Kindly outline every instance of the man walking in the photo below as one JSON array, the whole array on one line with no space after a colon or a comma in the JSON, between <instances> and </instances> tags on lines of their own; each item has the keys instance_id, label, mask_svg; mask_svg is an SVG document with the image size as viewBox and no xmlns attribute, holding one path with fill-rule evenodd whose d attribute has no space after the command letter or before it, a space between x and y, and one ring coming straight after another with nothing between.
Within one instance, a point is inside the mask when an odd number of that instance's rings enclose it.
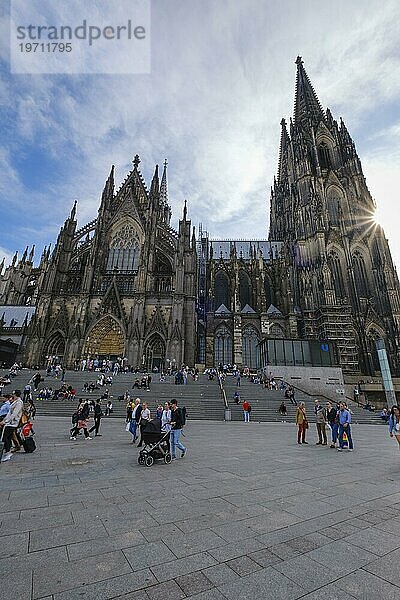
<instances>
[{"instance_id":1,"label":"man walking","mask_svg":"<svg viewBox=\"0 0 400 600\"><path fill-rule=\"evenodd\" d=\"M89 434L93 431L95 431L95 436L100 436L103 435L99 433L100 424L101 418L103 415L101 407L101 399L97 399L94 408L94 424L89 430Z\"/></svg>"},{"instance_id":2,"label":"man walking","mask_svg":"<svg viewBox=\"0 0 400 600\"><path fill-rule=\"evenodd\" d=\"M249 422L250 420L250 414L251 408L249 403L248 403L246 399L243 403L243 408L244 422Z\"/></svg>"},{"instance_id":3,"label":"man walking","mask_svg":"<svg viewBox=\"0 0 400 600\"><path fill-rule=\"evenodd\" d=\"M5 462L11 459L13 455L11 451L12 439L17 430L23 411L23 402L21 398L21 390L15 390L12 395L12 401L8 412L3 421L4 428L3 432L4 452L1 462Z\"/></svg>"},{"instance_id":4,"label":"man walking","mask_svg":"<svg viewBox=\"0 0 400 600\"><path fill-rule=\"evenodd\" d=\"M136 398L134 402L134 406L132 410L132 416L130 424L129 430L132 435L132 443L136 442L137 438L137 431L138 423L140 422L140 418L142 409L142 407L140 404L140 398Z\"/></svg>"},{"instance_id":5,"label":"man walking","mask_svg":"<svg viewBox=\"0 0 400 600\"><path fill-rule=\"evenodd\" d=\"M181 410L177 407L177 403L176 399L171 399L171 420L170 443L172 460L176 460L176 446L181 450L181 459L185 456L187 452L187 448L180 442L180 437L183 424Z\"/></svg>"},{"instance_id":6,"label":"man walking","mask_svg":"<svg viewBox=\"0 0 400 600\"><path fill-rule=\"evenodd\" d=\"M338 451L342 451L344 446L343 436L345 432L347 437L348 443L348 447L349 451L353 451L353 442L351 432L351 414L344 402L340 402L339 407L339 446Z\"/></svg>"},{"instance_id":7,"label":"man walking","mask_svg":"<svg viewBox=\"0 0 400 600\"><path fill-rule=\"evenodd\" d=\"M317 398L314 402L314 407L316 418L316 424L318 437L318 441L315 445L327 445L326 426L326 413L323 407Z\"/></svg>"}]
</instances>

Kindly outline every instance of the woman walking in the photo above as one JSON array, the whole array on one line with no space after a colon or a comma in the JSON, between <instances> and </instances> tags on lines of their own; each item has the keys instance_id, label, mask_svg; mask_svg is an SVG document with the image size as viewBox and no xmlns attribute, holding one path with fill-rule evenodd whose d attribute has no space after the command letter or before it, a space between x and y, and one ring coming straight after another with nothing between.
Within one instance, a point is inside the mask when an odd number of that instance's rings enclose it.
<instances>
[{"instance_id":1,"label":"woman walking","mask_svg":"<svg viewBox=\"0 0 400 600\"><path fill-rule=\"evenodd\" d=\"M306 431L308 428L308 422L306 414L305 406L305 402L300 402L296 410L295 421L298 427L297 443L299 444L303 443L304 444L309 444L306 440Z\"/></svg>"},{"instance_id":2,"label":"woman walking","mask_svg":"<svg viewBox=\"0 0 400 600\"><path fill-rule=\"evenodd\" d=\"M80 405L77 412L77 417L78 421L76 427L71 433L70 440L75 440L81 428L82 429L86 440L90 440L92 439L89 434L88 429L88 421L90 412L89 411L89 406L87 401L83 401Z\"/></svg>"},{"instance_id":3,"label":"woman walking","mask_svg":"<svg viewBox=\"0 0 400 600\"><path fill-rule=\"evenodd\" d=\"M327 418L329 425L331 429L331 443L330 448L335 448L338 440L339 417L337 408L333 406L331 402L327 402L326 409Z\"/></svg>"},{"instance_id":4,"label":"woman walking","mask_svg":"<svg viewBox=\"0 0 400 600\"><path fill-rule=\"evenodd\" d=\"M390 437L395 437L398 443L399 449L400 449L400 408L396 405L391 408L388 424L389 428L389 433Z\"/></svg>"}]
</instances>

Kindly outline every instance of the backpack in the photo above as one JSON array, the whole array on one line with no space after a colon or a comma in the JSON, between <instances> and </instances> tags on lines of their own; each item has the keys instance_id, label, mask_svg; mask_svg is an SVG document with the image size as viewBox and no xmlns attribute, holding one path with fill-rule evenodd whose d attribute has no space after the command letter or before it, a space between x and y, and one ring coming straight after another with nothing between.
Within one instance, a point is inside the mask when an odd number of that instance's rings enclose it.
<instances>
[{"instance_id":1,"label":"backpack","mask_svg":"<svg viewBox=\"0 0 400 600\"><path fill-rule=\"evenodd\" d=\"M184 405L181 409L178 409L180 412L181 423L183 427L186 423L186 419L187 415L186 407Z\"/></svg>"},{"instance_id":2,"label":"backpack","mask_svg":"<svg viewBox=\"0 0 400 600\"><path fill-rule=\"evenodd\" d=\"M22 445L26 453L32 453L36 449L36 445L34 439L31 437L26 437L28 438L22 440Z\"/></svg>"}]
</instances>

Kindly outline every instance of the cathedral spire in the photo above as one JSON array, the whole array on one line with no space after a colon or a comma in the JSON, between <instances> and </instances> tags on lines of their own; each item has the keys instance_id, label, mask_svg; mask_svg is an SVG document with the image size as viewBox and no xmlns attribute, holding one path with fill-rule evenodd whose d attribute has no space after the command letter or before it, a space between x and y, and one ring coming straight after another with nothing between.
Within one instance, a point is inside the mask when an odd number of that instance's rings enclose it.
<instances>
[{"instance_id":1,"label":"cathedral spire","mask_svg":"<svg viewBox=\"0 0 400 600\"><path fill-rule=\"evenodd\" d=\"M282 180L283 173L286 160L286 155L290 140L286 125L286 122L284 118L282 118L281 123L281 134L279 155L278 168L278 181Z\"/></svg>"},{"instance_id":2,"label":"cathedral spire","mask_svg":"<svg viewBox=\"0 0 400 600\"><path fill-rule=\"evenodd\" d=\"M151 184L150 191L150 196L153 196L151 197L157 196L157 195L159 191L159 168L158 163L156 166Z\"/></svg>"},{"instance_id":3,"label":"cathedral spire","mask_svg":"<svg viewBox=\"0 0 400 600\"><path fill-rule=\"evenodd\" d=\"M183 221L186 221L187 219L187 201L185 198L184 202L183 215Z\"/></svg>"},{"instance_id":4,"label":"cathedral spire","mask_svg":"<svg viewBox=\"0 0 400 600\"><path fill-rule=\"evenodd\" d=\"M168 197L167 176L167 167L168 163L166 158L164 164L163 173L161 182L160 193L160 199L161 203L168 204Z\"/></svg>"},{"instance_id":5,"label":"cathedral spire","mask_svg":"<svg viewBox=\"0 0 400 600\"><path fill-rule=\"evenodd\" d=\"M77 199L76 201L75 199L74 204L71 210L70 217L71 220L75 220L76 215L77 203Z\"/></svg>"},{"instance_id":6,"label":"cathedral spire","mask_svg":"<svg viewBox=\"0 0 400 600\"><path fill-rule=\"evenodd\" d=\"M313 123L319 122L320 120L325 118L324 112L313 87L309 78L304 68L302 59L299 55L296 60L297 69L294 111L294 121L296 125L304 120L308 121L310 118Z\"/></svg>"},{"instance_id":7,"label":"cathedral spire","mask_svg":"<svg viewBox=\"0 0 400 600\"><path fill-rule=\"evenodd\" d=\"M33 261L35 249L35 245L33 245L30 252L28 260L31 264Z\"/></svg>"},{"instance_id":8,"label":"cathedral spire","mask_svg":"<svg viewBox=\"0 0 400 600\"><path fill-rule=\"evenodd\" d=\"M20 262L23 263L25 263L27 258L28 251L28 247L27 245L24 251L23 255Z\"/></svg>"},{"instance_id":9,"label":"cathedral spire","mask_svg":"<svg viewBox=\"0 0 400 600\"><path fill-rule=\"evenodd\" d=\"M4 256L0 264L0 277L2 274L5 262L5 258Z\"/></svg>"}]
</instances>

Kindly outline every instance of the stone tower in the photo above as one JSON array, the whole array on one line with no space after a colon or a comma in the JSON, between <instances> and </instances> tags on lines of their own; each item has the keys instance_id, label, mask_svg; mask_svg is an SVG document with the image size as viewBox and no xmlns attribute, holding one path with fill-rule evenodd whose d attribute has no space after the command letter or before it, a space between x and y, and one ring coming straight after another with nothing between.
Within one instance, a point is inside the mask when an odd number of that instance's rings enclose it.
<instances>
[{"instance_id":1,"label":"stone tower","mask_svg":"<svg viewBox=\"0 0 400 600\"><path fill-rule=\"evenodd\" d=\"M286 121L282 118L278 173L271 192L270 239L284 241L290 261L289 270L299 337L335 340L344 372L372 374L379 368L375 346L376 338L384 339L393 371L399 375L399 331L400 317L399 282L383 230L374 220L375 203L369 192L355 145L342 119L337 123L329 109L323 110L299 56L296 61L297 69L294 114L288 129Z\"/></svg>"},{"instance_id":2,"label":"stone tower","mask_svg":"<svg viewBox=\"0 0 400 600\"><path fill-rule=\"evenodd\" d=\"M61 358L66 366L71 367L77 360L91 358L125 358L131 366L150 370L178 366L184 362L193 366L195 358L196 245L185 203L183 215L177 232L170 226L171 212L168 198L166 161L160 184L158 164L148 190L139 169L140 160L137 154L133 161L133 167L119 189L115 191L113 166L103 190L97 218L78 230L76 218L76 203L60 231L52 256L48 250L42 260L40 274L37 278L36 301L36 313L31 323L25 360L29 364L43 363L46 356L55 355Z\"/></svg>"}]
</instances>

